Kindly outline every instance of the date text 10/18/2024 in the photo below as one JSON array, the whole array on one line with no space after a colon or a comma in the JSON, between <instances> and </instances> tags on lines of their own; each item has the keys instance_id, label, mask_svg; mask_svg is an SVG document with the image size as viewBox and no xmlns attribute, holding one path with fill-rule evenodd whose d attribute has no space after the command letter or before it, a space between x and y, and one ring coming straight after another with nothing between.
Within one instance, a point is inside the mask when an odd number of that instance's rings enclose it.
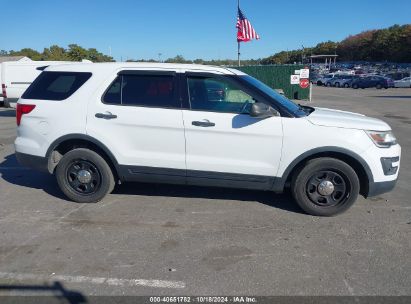
<instances>
[{"instance_id":1,"label":"date text 10/18/2024","mask_svg":"<svg viewBox=\"0 0 411 304\"><path fill-rule=\"evenodd\" d=\"M254 297L237 296L225 297L210 297L204 296L192 297L150 297L150 303L258 303L257 299Z\"/></svg>"}]
</instances>

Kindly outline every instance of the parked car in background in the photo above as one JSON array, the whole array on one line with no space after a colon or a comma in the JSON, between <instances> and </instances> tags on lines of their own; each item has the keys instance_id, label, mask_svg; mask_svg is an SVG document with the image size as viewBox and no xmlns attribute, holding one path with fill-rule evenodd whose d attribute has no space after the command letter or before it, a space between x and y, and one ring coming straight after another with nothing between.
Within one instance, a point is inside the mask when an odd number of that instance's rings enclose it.
<instances>
[{"instance_id":1,"label":"parked car in background","mask_svg":"<svg viewBox=\"0 0 411 304\"><path fill-rule=\"evenodd\" d=\"M358 76L354 75L340 75L336 77L335 77L328 82L330 82L330 86L337 87L343 87L347 88L351 87L351 84L353 80L359 78Z\"/></svg>"},{"instance_id":2,"label":"parked car in background","mask_svg":"<svg viewBox=\"0 0 411 304\"><path fill-rule=\"evenodd\" d=\"M387 89L393 87L394 87L394 82L392 79L380 76L366 76L368 77L359 78L352 81L351 86L354 89L363 88L361 89L374 87L380 89L384 88Z\"/></svg>"},{"instance_id":3,"label":"parked car in background","mask_svg":"<svg viewBox=\"0 0 411 304\"><path fill-rule=\"evenodd\" d=\"M321 77L322 79L322 75L318 74L319 73L310 72L310 82L313 84L317 84L317 82Z\"/></svg>"},{"instance_id":4,"label":"parked car in background","mask_svg":"<svg viewBox=\"0 0 411 304\"><path fill-rule=\"evenodd\" d=\"M342 76L340 75L335 75L331 78L327 79L325 79L326 82L324 84L325 86L330 87L334 86L334 82L340 79L341 79Z\"/></svg>"},{"instance_id":5,"label":"parked car in background","mask_svg":"<svg viewBox=\"0 0 411 304\"><path fill-rule=\"evenodd\" d=\"M331 79L335 77L335 74L332 73L330 74L323 75L318 78L316 83L317 83L318 86L322 86L327 84L327 82L331 80Z\"/></svg>"},{"instance_id":6,"label":"parked car in background","mask_svg":"<svg viewBox=\"0 0 411 304\"><path fill-rule=\"evenodd\" d=\"M411 77L408 77L404 78L400 80L394 81L394 87L399 88L411 88Z\"/></svg>"},{"instance_id":7,"label":"parked car in background","mask_svg":"<svg viewBox=\"0 0 411 304\"><path fill-rule=\"evenodd\" d=\"M410 73L408 72L395 72L391 73L385 74L385 78L386 77L393 79L394 81L401 80L407 77L410 77Z\"/></svg>"}]
</instances>

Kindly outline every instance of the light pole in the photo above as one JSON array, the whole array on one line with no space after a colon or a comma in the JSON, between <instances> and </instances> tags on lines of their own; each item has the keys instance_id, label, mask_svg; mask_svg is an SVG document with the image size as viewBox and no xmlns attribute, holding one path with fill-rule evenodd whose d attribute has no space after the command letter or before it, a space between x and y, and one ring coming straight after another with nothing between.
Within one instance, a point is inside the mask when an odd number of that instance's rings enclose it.
<instances>
[{"instance_id":1,"label":"light pole","mask_svg":"<svg viewBox=\"0 0 411 304\"><path fill-rule=\"evenodd\" d=\"M303 45L302 46L302 52L301 59L301 63L304 64L305 53L305 49Z\"/></svg>"}]
</instances>

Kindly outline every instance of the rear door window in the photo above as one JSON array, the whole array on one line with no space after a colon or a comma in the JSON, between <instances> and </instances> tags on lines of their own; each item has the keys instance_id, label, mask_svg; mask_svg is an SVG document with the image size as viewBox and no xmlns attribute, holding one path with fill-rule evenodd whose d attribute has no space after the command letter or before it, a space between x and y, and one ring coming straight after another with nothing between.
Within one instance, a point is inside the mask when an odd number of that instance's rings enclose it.
<instances>
[{"instance_id":1,"label":"rear door window","mask_svg":"<svg viewBox=\"0 0 411 304\"><path fill-rule=\"evenodd\" d=\"M118 76L115 80L110 86L107 90L103 97L103 102L107 104L118 105L122 104L121 103L121 99L122 81L122 76Z\"/></svg>"},{"instance_id":2,"label":"rear door window","mask_svg":"<svg viewBox=\"0 0 411 304\"><path fill-rule=\"evenodd\" d=\"M29 99L52 100L59 101L64 100L68 98L73 94L93 75L87 72L42 72L36 79L29 87L22 96L23 99Z\"/></svg>"},{"instance_id":3,"label":"rear door window","mask_svg":"<svg viewBox=\"0 0 411 304\"><path fill-rule=\"evenodd\" d=\"M181 108L181 104L177 97L178 93L176 89L176 77L171 75L132 75L126 74L124 75L119 75L109 87L103 96L102 101L107 104L133 106L151 107L164 108Z\"/></svg>"}]
</instances>

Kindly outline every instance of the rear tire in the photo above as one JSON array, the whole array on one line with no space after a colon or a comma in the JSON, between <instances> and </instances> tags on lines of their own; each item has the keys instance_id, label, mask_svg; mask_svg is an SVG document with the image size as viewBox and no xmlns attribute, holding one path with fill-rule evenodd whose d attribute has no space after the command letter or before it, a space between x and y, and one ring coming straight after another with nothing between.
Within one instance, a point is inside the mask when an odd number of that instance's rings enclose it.
<instances>
[{"instance_id":1,"label":"rear tire","mask_svg":"<svg viewBox=\"0 0 411 304\"><path fill-rule=\"evenodd\" d=\"M382 85L381 84L377 84L376 88L378 89L382 89Z\"/></svg>"},{"instance_id":2,"label":"rear tire","mask_svg":"<svg viewBox=\"0 0 411 304\"><path fill-rule=\"evenodd\" d=\"M307 213L316 216L333 216L343 213L351 207L357 199L360 191L360 183L358 177L353 169L349 165L342 161L331 158L319 158L308 161L303 168L296 172L292 178L291 187L291 192L293 197L299 206Z\"/></svg>"},{"instance_id":3,"label":"rear tire","mask_svg":"<svg viewBox=\"0 0 411 304\"><path fill-rule=\"evenodd\" d=\"M59 163L56 170L56 178L59 186L63 193L71 200L80 203L95 203L103 199L105 196L113 191L115 184L113 173L110 167L103 157L92 150L81 148L67 152Z\"/></svg>"},{"instance_id":4,"label":"rear tire","mask_svg":"<svg viewBox=\"0 0 411 304\"><path fill-rule=\"evenodd\" d=\"M357 84L355 84L351 87L354 89L358 89L359 87L359 85Z\"/></svg>"},{"instance_id":5,"label":"rear tire","mask_svg":"<svg viewBox=\"0 0 411 304\"><path fill-rule=\"evenodd\" d=\"M340 88L340 84L341 83L337 82L335 83L335 87Z\"/></svg>"},{"instance_id":6,"label":"rear tire","mask_svg":"<svg viewBox=\"0 0 411 304\"><path fill-rule=\"evenodd\" d=\"M347 84L344 84L345 89L346 88L349 88L350 86L350 85L346 83Z\"/></svg>"}]
</instances>

